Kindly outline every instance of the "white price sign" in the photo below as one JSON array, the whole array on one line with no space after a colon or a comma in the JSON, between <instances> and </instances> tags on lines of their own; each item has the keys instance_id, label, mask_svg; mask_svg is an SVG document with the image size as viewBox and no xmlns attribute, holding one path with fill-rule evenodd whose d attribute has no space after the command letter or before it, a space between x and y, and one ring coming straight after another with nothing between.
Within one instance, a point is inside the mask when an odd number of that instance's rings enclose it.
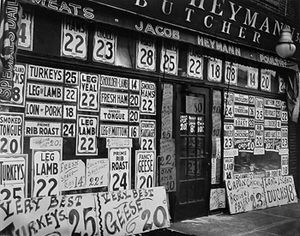
<instances>
[{"instance_id":1,"label":"white price sign","mask_svg":"<svg viewBox=\"0 0 300 236\"><path fill-rule=\"evenodd\" d=\"M153 137L142 137L141 136L140 141L141 150L150 150L154 151L155 149L155 138Z\"/></svg>"},{"instance_id":2,"label":"white price sign","mask_svg":"<svg viewBox=\"0 0 300 236\"><path fill-rule=\"evenodd\" d=\"M99 187L108 186L109 166L109 164L108 159L102 159L96 158L98 159L87 159L86 166L86 183L88 188L92 188Z\"/></svg>"},{"instance_id":3,"label":"white price sign","mask_svg":"<svg viewBox=\"0 0 300 236\"><path fill-rule=\"evenodd\" d=\"M97 146L98 124L98 116L78 115L77 118L77 128L76 145L77 149L76 150L76 155L97 155L98 151Z\"/></svg>"},{"instance_id":4,"label":"white price sign","mask_svg":"<svg viewBox=\"0 0 300 236\"><path fill-rule=\"evenodd\" d=\"M207 71L208 75L207 77L209 81L216 82L221 82L222 78L222 60L214 58L210 58L208 61L208 69Z\"/></svg>"},{"instance_id":5,"label":"white price sign","mask_svg":"<svg viewBox=\"0 0 300 236\"><path fill-rule=\"evenodd\" d=\"M72 57L70 58L86 59L87 57L87 43L88 35L86 25L85 25L74 20L68 19L64 19L66 20L62 23L61 44L61 56Z\"/></svg>"},{"instance_id":6,"label":"white price sign","mask_svg":"<svg viewBox=\"0 0 300 236\"><path fill-rule=\"evenodd\" d=\"M154 42L149 40L143 39L142 39L138 41L137 46L137 61L136 63L137 69L149 70L150 71L155 71L156 67L156 51Z\"/></svg>"},{"instance_id":7,"label":"white price sign","mask_svg":"<svg viewBox=\"0 0 300 236\"><path fill-rule=\"evenodd\" d=\"M19 198L24 198L25 196L24 184L19 185L13 184L15 185L0 185L0 201L5 201Z\"/></svg>"},{"instance_id":8,"label":"white price sign","mask_svg":"<svg viewBox=\"0 0 300 236\"><path fill-rule=\"evenodd\" d=\"M237 85L238 73L238 65L235 63L230 62L226 61L225 64L225 83L233 85Z\"/></svg>"},{"instance_id":9,"label":"white price sign","mask_svg":"<svg viewBox=\"0 0 300 236\"><path fill-rule=\"evenodd\" d=\"M188 55L187 72L188 76L199 79L203 80L203 57L195 53L191 52Z\"/></svg>"},{"instance_id":10,"label":"white price sign","mask_svg":"<svg viewBox=\"0 0 300 236\"><path fill-rule=\"evenodd\" d=\"M135 155L136 163L135 163L136 183L136 189L149 188L154 187L155 185L155 170L156 164L155 160L156 160L155 152L153 151L141 151L137 150Z\"/></svg>"},{"instance_id":11,"label":"white price sign","mask_svg":"<svg viewBox=\"0 0 300 236\"><path fill-rule=\"evenodd\" d=\"M278 92L281 93L285 93L286 89L286 87L284 79L281 77L278 78L279 83Z\"/></svg>"},{"instance_id":12,"label":"white price sign","mask_svg":"<svg viewBox=\"0 0 300 236\"><path fill-rule=\"evenodd\" d=\"M94 35L93 54L93 60L97 62L108 63L112 64L115 62L116 44L116 36L113 34L109 32L103 32L105 31L96 30Z\"/></svg>"},{"instance_id":13,"label":"white price sign","mask_svg":"<svg viewBox=\"0 0 300 236\"><path fill-rule=\"evenodd\" d=\"M110 182L109 186L110 191L116 191L130 189L130 148L110 148L109 151L110 171L109 170L110 176Z\"/></svg>"},{"instance_id":14,"label":"white price sign","mask_svg":"<svg viewBox=\"0 0 300 236\"><path fill-rule=\"evenodd\" d=\"M140 110L142 114L150 114L155 115L156 113L156 87L155 83L143 81L141 83L141 103Z\"/></svg>"},{"instance_id":15,"label":"white price sign","mask_svg":"<svg viewBox=\"0 0 300 236\"><path fill-rule=\"evenodd\" d=\"M80 73L79 71L65 70L64 73L65 80L65 84L72 85L78 85L79 77Z\"/></svg>"},{"instance_id":16,"label":"white price sign","mask_svg":"<svg viewBox=\"0 0 300 236\"><path fill-rule=\"evenodd\" d=\"M31 13L27 12L24 10L22 14L21 22L20 27L18 39L18 48L20 49L32 51L33 47L33 35L34 19L34 15Z\"/></svg>"},{"instance_id":17,"label":"white price sign","mask_svg":"<svg viewBox=\"0 0 300 236\"><path fill-rule=\"evenodd\" d=\"M247 72L247 87L254 89L257 89L258 87L258 70L257 68L247 67L246 66Z\"/></svg>"},{"instance_id":18,"label":"white price sign","mask_svg":"<svg viewBox=\"0 0 300 236\"><path fill-rule=\"evenodd\" d=\"M77 110L76 111L76 106L74 105L63 105L63 118L66 119L76 120Z\"/></svg>"},{"instance_id":19,"label":"white price sign","mask_svg":"<svg viewBox=\"0 0 300 236\"><path fill-rule=\"evenodd\" d=\"M261 90L270 92L271 90L271 72L267 70L262 69L261 72L261 80L260 87L261 85Z\"/></svg>"},{"instance_id":20,"label":"white price sign","mask_svg":"<svg viewBox=\"0 0 300 236\"><path fill-rule=\"evenodd\" d=\"M99 111L99 79L98 75L93 74L81 73L80 76L79 100L78 106L78 110L83 111Z\"/></svg>"},{"instance_id":21,"label":"white price sign","mask_svg":"<svg viewBox=\"0 0 300 236\"><path fill-rule=\"evenodd\" d=\"M140 131L139 126L129 126L129 138L139 138L140 136Z\"/></svg>"},{"instance_id":22,"label":"white price sign","mask_svg":"<svg viewBox=\"0 0 300 236\"><path fill-rule=\"evenodd\" d=\"M63 123L62 126L62 133L63 131L62 136L65 137L75 137L76 129L76 124L74 123Z\"/></svg>"},{"instance_id":23,"label":"white price sign","mask_svg":"<svg viewBox=\"0 0 300 236\"><path fill-rule=\"evenodd\" d=\"M67 102L75 102L76 104L77 100L77 88L65 87L64 88L64 101Z\"/></svg>"},{"instance_id":24,"label":"white price sign","mask_svg":"<svg viewBox=\"0 0 300 236\"><path fill-rule=\"evenodd\" d=\"M161 57L160 68L160 72L169 74L176 75L178 74L178 51L176 47L169 48L163 47L162 46Z\"/></svg>"},{"instance_id":25,"label":"white price sign","mask_svg":"<svg viewBox=\"0 0 300 236\"><path fill-rule=\"evenodd\" d=\"M59 175L60 177L59 169L59 165L61 157L61 150L34 150L33 153L34 168L33 183L33 197L37 197L55 195L59 195Z\"/></svg>"}]
</instances>

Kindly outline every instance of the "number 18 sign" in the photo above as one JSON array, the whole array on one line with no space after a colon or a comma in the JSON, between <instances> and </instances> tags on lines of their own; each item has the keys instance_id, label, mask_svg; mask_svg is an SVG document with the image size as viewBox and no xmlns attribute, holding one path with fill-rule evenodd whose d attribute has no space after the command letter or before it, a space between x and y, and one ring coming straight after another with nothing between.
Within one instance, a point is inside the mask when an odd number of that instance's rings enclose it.
<instances>
[{"instance_id":1,"label":"number 18 sign","mask_svg":"<svg viewBox=\"0 0 300 236\"><path fill-rule=\"evenodd\" d=\"M82 24L77 21L68 19L65 19L65 20L62 25L61 44L61 56L72 57L70 58L86 59L87 57L87 41L88 35L86 25Z\"/></svg>"}]
</instances>

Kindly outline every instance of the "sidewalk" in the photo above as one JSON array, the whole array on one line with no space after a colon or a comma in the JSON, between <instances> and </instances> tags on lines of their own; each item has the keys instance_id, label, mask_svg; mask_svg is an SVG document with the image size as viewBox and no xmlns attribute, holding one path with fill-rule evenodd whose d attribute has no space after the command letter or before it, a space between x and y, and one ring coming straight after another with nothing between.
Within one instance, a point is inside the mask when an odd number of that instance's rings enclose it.
<instances>
[{"instance_id":1,"label":"sidewalk","mask_svg":"<svg viewBox=\"0 0 300 236\"><path fill-rule=\"evenodd\" d=\"M224 214L212 215L174 223L172 223L167 235L173 235L218 236L292 236L300 236L300 203L292 204L260 210L253 211L234 215Z\"/></svg>"}]
</instances>

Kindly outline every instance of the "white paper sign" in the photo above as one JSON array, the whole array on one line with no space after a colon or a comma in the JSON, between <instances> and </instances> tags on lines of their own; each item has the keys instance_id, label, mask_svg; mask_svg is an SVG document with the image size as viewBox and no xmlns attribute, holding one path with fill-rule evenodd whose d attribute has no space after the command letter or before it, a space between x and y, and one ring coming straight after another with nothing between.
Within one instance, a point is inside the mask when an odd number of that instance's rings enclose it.
<instances>
[{"instance_id":1,"label":"white paper sign","mask_svg":"<svg viewBox=\"0 0 300 236\"><path fill-rule=\"evenodd\" d=\"M92 188L108 186L109 180L108 181L109 173L109 163L108 159L87 159L86 166L86 187L88 188Z\"/></svg>"},{"instance_id":2,"label":"white paper sign","mask_svg":"<svg viewBox=\"0 0 300 236\"><path fill-rule=\"evenodd\" d=\"M137 44L137 59L136 63L137 69L149 70L150 71L155 71L156 67L156 52L155 45L153 41L144 39L140 39Z\"/></svg>"},{"instance_id":3,"label":"white paper sign","mask_svg":"<svg viewBox=\"0 0 300 236\"><path fill-rule=\"evenodd\" d=\"M151 188L155 186L155 182L156 164L156 156L154 151L143 151L137 150L135 154L135 162L136 160L135 166L136 180L135 185L137 189L144 188Z\"/></svg>"},{"instance_id":4,"label":"white paper sign","mask_svg":"<svg viewBox=\"0 0 300 236\"><path fill-rule=\"evenodd\" d=\"M97 62L107 63L112 64L114 64L115 60L116 48L116 36L113 34L109 32L105 32L101 30L96 30L94 35L93 48L93 60Z\"/></svg>"}]
</instances>

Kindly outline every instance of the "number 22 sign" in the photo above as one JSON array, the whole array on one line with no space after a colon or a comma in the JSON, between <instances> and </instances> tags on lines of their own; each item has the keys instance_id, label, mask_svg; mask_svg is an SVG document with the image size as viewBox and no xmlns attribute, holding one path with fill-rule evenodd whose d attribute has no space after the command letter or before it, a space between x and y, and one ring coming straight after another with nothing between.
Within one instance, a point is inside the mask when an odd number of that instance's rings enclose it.
<instances>
[{"instance_id":1,"label":"number 22 sign","mask_svg":"<svg viewBox=\"0 0 300 236\"><path fill-rule=\"evenodd\" d=\"M67 19L63 22L62 26L61 43L61 55L64 56L74 58L82 59L86 59L87 57L87 40L88 36L87 32L86 25L85 25L74 20Z\"/></svg>"}]
</instances>

